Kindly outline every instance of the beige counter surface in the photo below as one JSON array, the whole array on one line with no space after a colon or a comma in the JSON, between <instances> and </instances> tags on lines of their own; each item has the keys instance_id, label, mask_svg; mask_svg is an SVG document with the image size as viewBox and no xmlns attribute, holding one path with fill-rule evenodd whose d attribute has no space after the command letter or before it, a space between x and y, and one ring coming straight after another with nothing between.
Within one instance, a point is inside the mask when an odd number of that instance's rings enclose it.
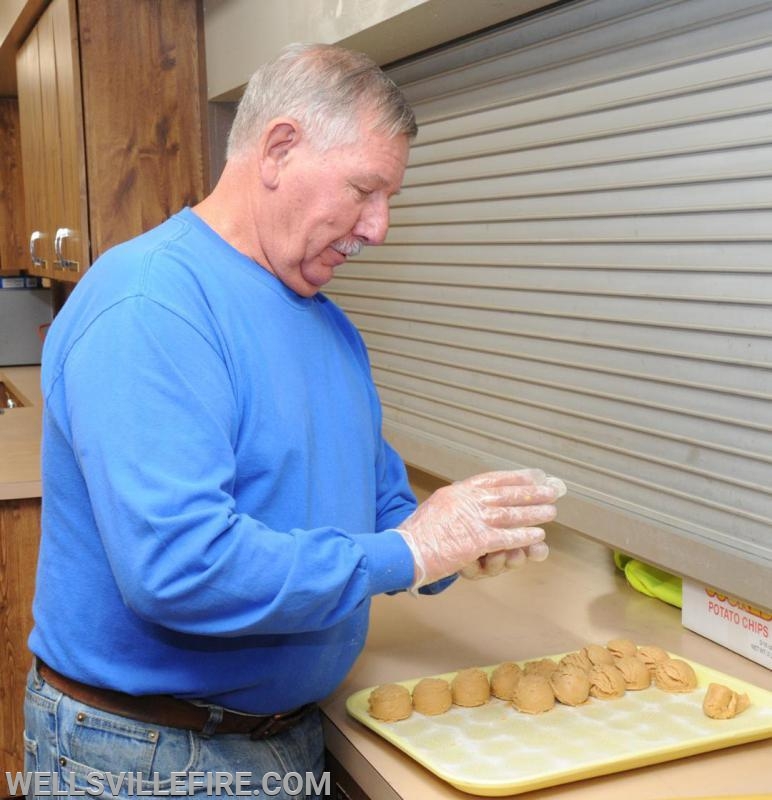
<instances>
[{"instance_id":1,"label":"beige counter surface","mask_svg":"<svg viewBox=\"0 0 772 800\"><path fill-rule=\"evenodd\" d=\"M328 748L373 800L428 800L474 798L450 786L346 714L345 701L351 693L377 684L454 671L465 666L480 666L565 652L593 642L604 643L614 637L628 637L640 643L658 644L673 653L772 691L772 672L681 627L680 610L632 590L613 566L609 549L561 530L550 532L551 557L543 564L529 564L521 570L500 577L473 582L461 580L440 596L415 598L405 594L375 599L368 645L344 684L324 705ZM524 800L647 800L767 794L772 797L772 739L517 795Z\"/></svg>"},{"instance_id":2,"label":"beige counter surface","mask_svg":"<svg viewBox=\"0 0 772 800\"><path fill-rule=\"evenodd\" d=\"M0 367L0 377L23 402L24 407L5 410L0 416L0 501L17 499L41 497L40 464L41 402L39 385L40 368L35 366L25 367Z\"/></svg>"}]
</instances>

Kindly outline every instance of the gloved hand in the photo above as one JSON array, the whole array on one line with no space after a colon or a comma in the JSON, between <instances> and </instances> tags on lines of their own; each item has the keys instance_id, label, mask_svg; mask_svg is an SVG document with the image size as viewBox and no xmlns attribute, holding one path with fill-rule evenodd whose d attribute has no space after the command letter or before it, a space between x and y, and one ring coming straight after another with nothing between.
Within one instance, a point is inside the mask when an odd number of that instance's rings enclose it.
<instances>
[{"instance_id":1,"label":"gloved hand","mask_svg":"<svg viewBox=\"0 0 772 800\"><path fill-rule=\"evenodd\" d=\"M545 560L549 555L549 548L545 541L541 541L527 547L508 550L502 550L487 554L479 558L474 562L460 569L459 573L462 577L473 580L488 577L494 577L508 570L517 569L523 566L528 560L537 562Z\"/></svg>"},{"instance_id":2,"label":"gloved hand","mask_svg":"<svg viewBox=\"0 0 772 800\"><path fill-rule=\"evenodd\" d=\"M508 570L517 569L523 566L528 560L536 562L544 561L549 555L549 548L545 541L539 541L527 547L508 550L502 550L484 555L475 561L459 570L459 574L465 578L474 580L487 577L494 577ZM556 500L563 496L566 492L565 484L558 478L550 476L544 480L543 484L555 486L557 493Z\"/></svg>"},{"instance_id":3,"label":"gloved hand","mask_svg":"<svg viewBox=\"0 0 772 800\"><path fill-rule=\"evenodd\" d=\"M561 489L552 482L545 484L546 476L541 470L491 471L476 475L437 490L404 521L398 530L410 548L415 561L415 575L414 588L436 581L472 564L487 554L529 547L543 540L545 531L537 526L555 519L556 509L553 504Z\"/></svg>"}]
</instances>

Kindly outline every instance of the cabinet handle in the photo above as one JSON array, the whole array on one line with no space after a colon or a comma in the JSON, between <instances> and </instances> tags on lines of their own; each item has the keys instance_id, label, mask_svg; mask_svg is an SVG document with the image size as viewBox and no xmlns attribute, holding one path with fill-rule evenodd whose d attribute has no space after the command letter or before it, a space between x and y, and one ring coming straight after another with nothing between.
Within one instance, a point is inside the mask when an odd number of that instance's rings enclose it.
<instances>
[{"instance_id":1,"label":"cabinet handle","mask_svg":"<svg viewBox=\"0 0 772 800\"><path fill-rule=\"evenodd\" d=\"M79 262L64 258L62 252L62 244L64 239L77 236L77 231L64 227L57 229L55 236L54 245L56 260L62 269L73 269L77 271L79 268Z\"/></svg>"},{"instance_id":2,"label":"cabinet handle","mask_svg":"<svg viewBox=\"0 0 772 800\"><path fill-rule=\"evenodd\" d=\"M36 248L37 242L45 238L45 234L42 231L36 230L31 233L29 244L29 251L32 265L44 269L47 267L47 263L45 259L36 255Z\"/></svg>"}]
</instances>

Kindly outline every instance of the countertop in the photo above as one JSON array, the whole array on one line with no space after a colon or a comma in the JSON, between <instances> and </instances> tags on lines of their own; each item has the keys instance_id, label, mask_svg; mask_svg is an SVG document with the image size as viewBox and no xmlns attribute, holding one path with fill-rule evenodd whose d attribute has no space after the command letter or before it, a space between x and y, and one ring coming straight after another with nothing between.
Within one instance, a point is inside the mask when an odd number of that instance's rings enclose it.
<instances>
[{"instance_id":1,"label":"countertop","mask_svg":"<svg viewBox=\"0 0 772 800\"><path fill-rule=\"evenodd\" d=\"M681 656L772 691L772 672L680 626L680 610L634 591L614 567L608 548L555 526L550 531L551 554L548 560L496 578L477 581L460 580L443 594L434 597L380 596L374 599L370 634L364 652L343 685L323 704L327 746L372 800L460 800L473 797L446 784L346 713L345 700L353 692L383 683L449 672L463 667L488 665L507 660L523 660L572 650L593 642L604 643L612 638L627 637L641 644L657 644ZM517 795L524 800L648 800L766 794L772 798L772 739Z\"/></svg>"},{"instance_id":2,"label":"countertop","mask_svg":"<svg viewBox=\"0 0 772 800\"><path fill-rule=\"evenodd\" d=\"M0 416L0 501L41 497L40 462L41 411L42 405L39 385L40 379L40 366L16 367L0 367L0 377L24 403L23 407L6 410Z\"/></svg>"}]
</instances>

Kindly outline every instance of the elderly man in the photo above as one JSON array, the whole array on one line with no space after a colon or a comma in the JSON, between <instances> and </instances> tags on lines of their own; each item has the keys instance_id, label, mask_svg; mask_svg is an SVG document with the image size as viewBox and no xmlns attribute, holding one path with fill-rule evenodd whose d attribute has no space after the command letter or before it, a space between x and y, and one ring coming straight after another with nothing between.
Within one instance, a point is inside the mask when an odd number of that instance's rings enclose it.
<instances>
[{"instance_id":1,"label":"elderly man","mask_svg":"<svg viewBox=\"0 0 772 800\"><path fill-rule=\"evenodd\" d=\"M537 470L489 473L443 488L417 508L401 460L381 437L381 412L362 339L341 311L319 291L351 254L386 237L390 197L400 189L416 120L400 92L367 57L329 46L292 46L254 75L239 106L221 179L206 200L104 255L85 276L49 330L44 356L43 528L31 647L35 655L26 702L28 769L57 772L73 794L94 785L94 771L127 776L121 789L162 795L174 786L174 774L250 773L239 784L250 792L264 789L265 774L322 772L323 745L316 703L339 685L364 645L371 596L406 589L438 591L458 574L496 573L509 562L545 555L542 524L553 519L562 484Z\"/></svg>"}]
</instances>

